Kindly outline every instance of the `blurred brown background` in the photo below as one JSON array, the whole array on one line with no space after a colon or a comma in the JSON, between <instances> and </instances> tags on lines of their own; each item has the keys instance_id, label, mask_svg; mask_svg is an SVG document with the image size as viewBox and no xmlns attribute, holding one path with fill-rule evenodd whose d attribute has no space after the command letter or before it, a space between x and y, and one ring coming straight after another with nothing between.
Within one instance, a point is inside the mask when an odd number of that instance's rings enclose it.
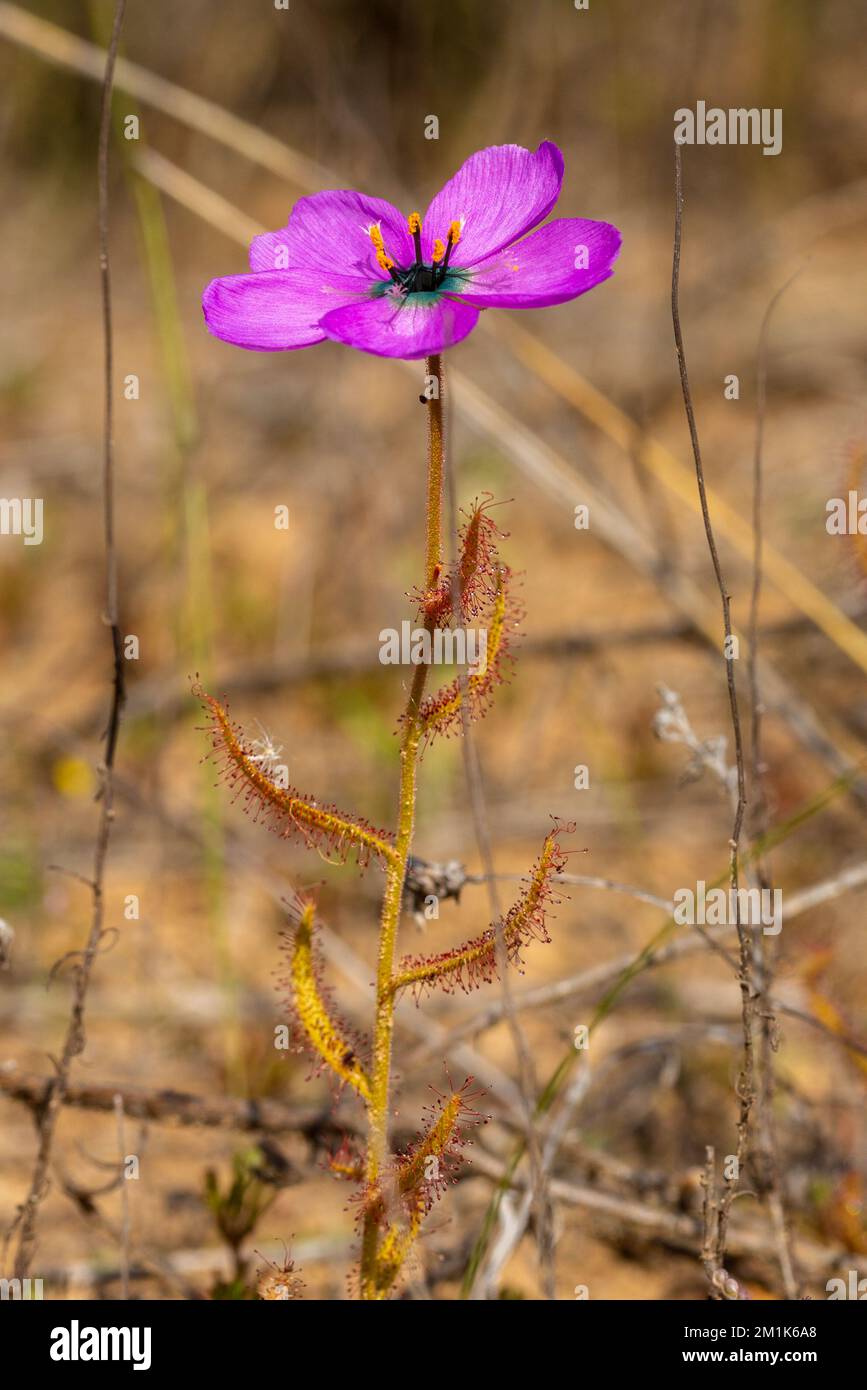
<instances>
[{"instance_id":1,"label":"blurred brown background","mask_svg":"<svg viewBox=\"0 0 867 1390\"><path fill-rule=\"evenodd\" d=\"M277 11L268 0L129 1L122 51L134 63L225 108L345 184L421 209L467 155L491 143L557 141L567 160L559 214L602 218L621 226L625 243L613 279L574 305L487 321L446 363L512 416L492 430L456 384L450 446L462 504L486 489L504 499L505 558L524 574L525 640L514 677L477 733L498 871L517 874L530 866L553 813L577 821L571 870L636 885L662 897L725 871L731 810L711 775L683 784L688 751L653 738L658 681L677 691L700 739L729 731L724 665L671 595L690 582L720 624L701 520L668 483L562 397L508 329L519 324L691 469L670 321L674 109L687 105L783 108L783 147L686 147L682 314L708 483L749 526L759 328L772 294L798 269L771 323L765 444L765 540L858 624L864 611L859 541L826 534L825 501L863 483L867 190L863 18L849 0L687 0L514 4L319 3ZM305 187L125 92L119 75L115 114L139 113L142 138L113 145L111 239L116 344L118 516L122 629L140 638L120 744L118 811L107 881L107 924L118 932L95 970L81 1080L308 1102L328 1089L273 1049L283 896L321 879L320 911L336 938L328 973L348 1017L367 1023L380 877L332 867L253 826L215 783L188 680L197 670L255 736L257 720L282 747L292 783L387 826L394 821L401 672L378 664L378 632L412 614L405 595L421 578L425 424L417 402L421 374L329 344L294 354L245 354L207 336L199 304L207 280L247 268L230 213L189 195L205 218L141 176L153 151L262 225L280 227ZM86 888L56 868L89 873L96 819L93 796L107 701L100 498L102 348L96 244L97 84L9 38L11 5L0 6L4 330L0 355L0 495L44 497L45 543L0 537L0 629L3 646L0 913L16 933L10 966L0 977L2 1057L23 1072L47 1074L69 1006L63 973L45 990L51 964L84 941L91 909ZM558 1158L557 1175L691 1212L706 1143L732 1151L739 1041L737 982L710 952L637 979L594 1035L591 1083ZM855 892L801 913L780 937L777 994L827 1027L782 1019L777 1115L795 1227L805 1239L865 1253L863 1057L831 1034L867 1041L867 972L862 899ZM762 650L792 699L769 704L765 738L771 823L783 826L864 755L865 669L803 614L796 587L765 581ZM126 1152L142 1153L142 1179L129 1186L132 1258L174 1256L202 1292L225 1270L202 1188L208 1166L224 1180L245 1138L228 1132L126 1122ZM116 1292L117 1243L59 1189L100 1186L118 1151L114 1118L69 1111L60 1125L58 1178L42 1214L37 1269L55 1290ZM557 1287L562 1298L584 1283L594 1298L703 1297L700 1263L673 1242L565 1204L558 1212ZM294 1173L256 1229L254 1245L273 1254L289 1239L312 1295L340 1299L354 1247L345 1191L309 1164L302 1140L280 1140ZM522 991L640 949L665 920L658 907L577 885L552 920L553 944L529 949ZM785 897L864 862L864 799L841 789L773 852L772 872ZM435 745L423 761L416 853L479 868L459 744ZM425 1018L448 1022L497 997L493 986L483 998L429 1001L398 1030L399 1123L411 1129L444 1064ZM521 1016L541 1085L600 999L594 992ZM447 1195L422 1252L429 1266L473 1240L491 1189L479 1176ZM5 1224L28 1185L34 1128L25 1107L1 1097L0 1212ZM487 893L471 885L428 929L422 949L459 941L487 924ZM104 43L111 6L68 2L26 8L90 42ZM512 1041L502 1025L473 1040L482 1085L515 1077ZM718 537L738 625L747 623L751 566L725 526ZM503 1271L500 1293L533 1298L540 1288L529 1238ZM757 1297L780 1294L773 1261L745 1257L733 1266ZM602 497L610 523L575 531L574 504ZM507 1152L508 1127L491 1125L481 1141L493 1156ZM173 1297L151 1267L136 1292ZM138 374L141 399L124 401L122 379ZM454 1297L461 1260L434 1296ZM101 1199L107 1220L120 1220L116 1191ZM574 790L575 765L589 766L590 789ZM276 505L289 506L289 531L273 528ZM740 376L740 399L723 398L729 373ZM529 436L550 451L534 472ZM438 115L440 139L423 138L427 115ZM828 742L798 736L811 717ZM130 894L140 898L139 920L123 917ZM403 948L421 949L408 916Z\"/></svg>"}]
</instances>

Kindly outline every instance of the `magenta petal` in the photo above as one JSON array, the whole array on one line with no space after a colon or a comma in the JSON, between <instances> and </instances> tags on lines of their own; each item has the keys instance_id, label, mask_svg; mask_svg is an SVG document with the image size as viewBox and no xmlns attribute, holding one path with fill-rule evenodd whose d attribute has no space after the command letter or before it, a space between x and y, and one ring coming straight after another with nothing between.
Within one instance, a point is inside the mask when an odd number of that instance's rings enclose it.
<instances>
[{"instance_id":1,"label":"magenta petal","mask_svg":"<svg viewBox=\"0 0 867 1390\"><path fill-rule=\"evenodd\" d=\"M411 295L407 300L385 294L365 301L333 310L322 319L321 327L329 337L355 348L380 356L405 359L417 359L436 353L459 342L469 334L478 320L478 309L444 297L434 301L420 302Z\"/></svg>"},{"instance_id":2,"label":"magenta petal","mask_svg":"<svg viewBox=\"0 0 867 1390\"><path fill-rule=\"evenodd\" d=\"M516 145L494 146L473 154L434 198L424 216L423 241L426 257L430 260L434 239L446 240L450 223L464 219L463 231L450 263L458 268L470 266L523 235L541 222L556 203L562 185L564 161L558 146L546 141L534 152Z\"/></svg>"},{"instance_id":3,"label":"magenta petal","mask_svg":"<svg viewBox=\"0 0 867 1390\"><path fill-rule=\"evenodd\" d=\"M608 223L581 219L556 219L518 242L476 263L461 297L479 307L530 308L561 303L577 297L609 277L620 248L621 236L617 228Z\"/></svg>"},{"instance_id":4,"label":"magenta petal","mask_svg":"<svg viewBox=\"0 0 867 1390\"><path fill-rule=\"evenodd\" d=\"M250 264L253 271L334 269L342 273L382 280L384 275L377 265L375 251L367 228L379 222L387 252L397 265L409 265L413 258L413 246L405 217L387 201L350 190L328 190L298 200L293 207L287 226L279 231L269 232L255 238L250 247Z\"/></svg>"},{"instance_id":5,"label":"magenta petal","mask_svg":"<svg viewBox=\"0 0 867 1390\"><path fill-rule=\"evenodd\" d=\"M369 282L354 277L281 271L262 272L214 279L203 294L203 310L209 330L220 339L251 350L272 351L300 348L322 341L326 335L318 325L322 316L335 306L356 303L369 294Z\"/></svg>"}]
</instances>

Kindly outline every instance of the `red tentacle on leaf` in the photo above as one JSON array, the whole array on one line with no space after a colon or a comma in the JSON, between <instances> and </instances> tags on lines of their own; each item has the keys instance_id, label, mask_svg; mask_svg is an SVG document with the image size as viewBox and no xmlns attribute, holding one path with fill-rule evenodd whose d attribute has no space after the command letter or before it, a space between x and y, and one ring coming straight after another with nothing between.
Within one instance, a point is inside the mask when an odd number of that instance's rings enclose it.
<instances>
[{"instance_id":1,"label":"red tentacle on leaf","mask_svg":"<svg viewBox=\"0 0 867 1390\"><path fill-rule=\"evenodd\" d=\"M497 976L497 928L489 927L484 933L460 946L433 956L409 956L400 961L392 983L393 992L411 987L418 999L426 988L440 988L449 993L459 989L468 992ZM560 900L553 880L564 868L567 856L559 844L558 835L564 831L571 834L575 826L556 823L544 841L542 852L528 877L522 895L509 911L499 926L508 961L522 971L522 949L532 940L551 941L544 921L549 902Z\"/></svg>"},{"instance_id":2,"label":"red tentacle on leaf","mask_svg":"<svg viewBox=\"0 0 867 1390\"><path fill-rule=\"evenodd\" d=\"M329 803L324 805L292 788L278 785L259 762L250 741L246 740L242 730L230 718L226 707L196 685L193 692L201 701L211 721L206 730L210 734L216 763L232 790L243 796L245 808L257 819L262 818L271 830L285 838L298 837L308 846L344 862L353 855L363 868L375 857L384 864L394 858L393 834L374 828L366 819L348 816Z\"/></svg>"},{"instance_id":3,"label":"red tentacle on leaf","mask_svg":"<svg viewBox=\"0 0 867 1390\"><path fill-rule=\"evenodd\" d=\"M487 513L494 504L492 494L486 493L463 513L465 520L459 534L460 552L455 569L446 571L439 567L430 589L414 591L413 595L419 606L419 615L433 628L443 628L455 621L469 622L492 604L496 592L499 564L497 543L509 535L499 529Z\"/></svg>"},{"instance_id":4,"label":"red tentacle on leaf","mask_svg":"<svg viewBox=\"0 0 867 1390\"><path fill-rule=\"evenodd\" d=\"M475 721L484 716L490 705L495 690L509 679L513 662L512 643L522 616L522 610L514 595L514 574L508 566L500 565L490 607L483 624L486 628L486 662L483 670L469 672L463 680L457 677L423 701L419 711L419 719L424 739L431 740L437 735L449 735L463 728L462 704L466 701L469 720Z\"/></svg>"}]
</instances>

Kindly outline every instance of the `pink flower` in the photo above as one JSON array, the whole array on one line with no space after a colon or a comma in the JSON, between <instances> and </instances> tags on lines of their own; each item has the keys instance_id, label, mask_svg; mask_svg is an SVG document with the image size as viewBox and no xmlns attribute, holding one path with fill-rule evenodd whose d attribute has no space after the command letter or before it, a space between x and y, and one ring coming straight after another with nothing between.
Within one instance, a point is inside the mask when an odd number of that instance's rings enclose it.
<instances>
[{"instance_id":1,"label":"pink flower","mask_svg":"<svg viewBox=\"0 0 867 1390\"><path fill-rule=\"evenodd\" d=\"M620 232L609 223L573 218L556 219L540 227L558 199L565 164L559 147L546 140L534 153L517 145L496 146L474 153L433 199L423 218L417 212L406 218L387 201L349 190L329 190L298 200L284 229L256 237L249 252L252 273L215 279L206 288L202 305L209 330L217 337L249 350L272 351L302 348L329 339L381 356L414 359L434 354L461 341L473 330L482 308L536 308L572 300L609 277L620 246Z\"/></svg>"}]
</instances>

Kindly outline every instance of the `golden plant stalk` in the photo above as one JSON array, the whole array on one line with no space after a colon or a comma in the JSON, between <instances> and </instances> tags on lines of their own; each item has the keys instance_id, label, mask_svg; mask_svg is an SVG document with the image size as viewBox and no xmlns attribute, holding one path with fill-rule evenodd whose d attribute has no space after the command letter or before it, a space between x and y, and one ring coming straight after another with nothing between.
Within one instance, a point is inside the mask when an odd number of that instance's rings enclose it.
<instances>
[{"instance_id":1,"label":"golden plant stalk","mask_svg":"<svg viewBox=\"0 0 867 1390\"><path fill-rule=\"evenodd\" d=\"M455 569L444 570L442 523L444 472L444 379L442 358L427 357L428 470L424 585L415 593L425 630L431 638L439 627L484 613L489 633L487 672L468 678L464 692L454 680L425 699L429 665L417 663L400 726L397 832L379 831L366 821L278 783L271 754L261 752L262 740L248 741L218 699L195 687L209 718L209 731L218 766L249 810L283 837L293 837L341 862L353 858L361 868L374 859L385 873L376 968L374 1026L368 1064L360 1059L355 1041L333 1016L319 982L315 948L315 902L302 897L289 943L287 983L299 1042L344 1086L352 1087L367 1109L367 1140L364 1154L338 1153L330 1167L336 1175L362 1182L360 1296L368 1301L388 1298L434 1200L442 1193L453 1154L464 1144L463 1129L481 1118L471 1108L467 1082L436 1100L424 1136L405 1154L392 1153L388 1133L395 1006L399 995L408 987L418 996L428 987L471 989L496 977L496 935L501 930L508 963L521 966L521 949L533 939L548 941L544 914L565 859L557 839L562 826L556 821L518 899L502 921L450 951L395 961L408 861L414 834L418 761L423 742L452 728L463 697L469 702L471 718L484 712L493 688L502 680L498 667L507 656L517 611L510 595L512 573L499 559L495 542L501 534L487 515L490 499L478 500L468 512Z\"/></svg>"},{"instance_id":2,"label":"golden plant stalk","mask_svg":"<svg viewBox=\"0 0 867 1390\"><path fill-rule=\"evenodd\" d=\"M371 1097L368 1108L369 1132L366 1165L367 1182L373 1190L379 1185L388 1152L388 1119L395 998L392 982L404 882L414 829L418 754L423 733L420 712L428 671L426 663L416 666L402 723L397 837L394 856L387 866L378 951ZM440 354L425 359L426 379L434 390L426 406L428 421L428 470L425 587L432 590L442 566L442 513L445 458L444 443L444 368ZM380 1230L376 1212L365 1211L362 1238L361 1291L364 1298L375 1298ZM434 625L429 617L425 624L430 632Z\"/></svg>"}]
</instances>

